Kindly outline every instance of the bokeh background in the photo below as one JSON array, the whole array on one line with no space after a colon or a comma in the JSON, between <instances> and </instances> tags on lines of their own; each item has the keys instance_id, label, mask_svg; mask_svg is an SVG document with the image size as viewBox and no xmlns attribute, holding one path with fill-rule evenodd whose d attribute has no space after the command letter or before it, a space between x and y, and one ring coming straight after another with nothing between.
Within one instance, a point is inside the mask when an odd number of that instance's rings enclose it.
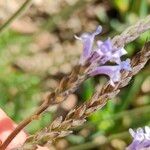
<instances>
[{"instance_id":1,"label":"bokeh background","mask_svg":"<svg viewBox=\"0 0 150 150\"><path fill-rule=\"evenodd\" d=\"M150 13L150 0L33 0L31 7L25 11L25 13L11 23L10 27L0 34L0 106L14 121L19 122L34 112L34 111L42 102L42 97L47 91L51 91L57 87L61 78L69 73L74 65L78 62L82 49L82 45L79 41L75 40L74 35L79 35L84 32L89 31L93 31L98 24L102 25L103 31L99 39L104 39L115 36L123 31L129 26ZM150 67L148 63L145 68L135 77L132 80L128 86L124 88L118 96L108 102L106 106L88 118L87 122L84 126L80 127L71 135L63 139L58 140L55 144L53 149L85 150L83 149L121 150L132 141L128 131L129 128L133 128L142 127L146 125L150 125ZM68 99L59 106L54 106L49 108L39 121L35 121L26 127L26 131L32 134L49 124L56 116L64 115L71 109L89 99L97 88L99 88L107 81L106 77L97 77L88 80L73 94L68 97ZM0 0L0 26L23 4L24 0ZM139 38L125 47L128 52L128 57L131 57L141 49L144 44L149 38L150 32L146 32Z\"/></svg>"}]
</instances>

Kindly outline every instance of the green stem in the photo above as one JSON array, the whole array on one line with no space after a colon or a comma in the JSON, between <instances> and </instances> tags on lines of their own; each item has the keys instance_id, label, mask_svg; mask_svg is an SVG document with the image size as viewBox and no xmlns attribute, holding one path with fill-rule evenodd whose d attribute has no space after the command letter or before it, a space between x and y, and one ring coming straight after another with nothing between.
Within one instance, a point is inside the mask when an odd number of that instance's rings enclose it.
<instances>
[{"instance_id":1,"label":"green stem","mask_svg":"<svg viewBox=\"0 0 150 150\"><path fill-rule=\"evenodd\" d=\"M23 13L25 9L29 6L32 0L26 0L18 10L5 22L0 28L0 33L4 31L17 17Z\"/></svg>"}]
</instances>

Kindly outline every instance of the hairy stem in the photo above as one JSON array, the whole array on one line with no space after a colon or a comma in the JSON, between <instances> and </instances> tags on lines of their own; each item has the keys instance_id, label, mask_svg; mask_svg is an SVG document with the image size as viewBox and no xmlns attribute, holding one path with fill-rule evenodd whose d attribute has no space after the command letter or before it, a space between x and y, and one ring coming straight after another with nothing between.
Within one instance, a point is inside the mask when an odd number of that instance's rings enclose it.
<instances>
[{"instance_id":1,"label":"hairy stem","mask_svg":"<svg viewBox=\"0 0 150 150\"><path fill-rule=\"evenodd\" d=\"M134 25L128 28L119 35L115 36L112 40L114 46L115 45L117 47L124 47L124 45L133 41L141 35L141 34L150 29L150 15L145 18L139 21Z\"/></svg>"}]
</instances>

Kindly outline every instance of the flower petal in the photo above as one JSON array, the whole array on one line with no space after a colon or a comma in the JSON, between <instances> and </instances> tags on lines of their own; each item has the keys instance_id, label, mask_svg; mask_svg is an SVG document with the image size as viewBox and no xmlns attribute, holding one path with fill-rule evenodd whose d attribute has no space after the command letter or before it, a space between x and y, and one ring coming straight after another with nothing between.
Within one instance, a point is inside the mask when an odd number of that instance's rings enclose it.
<instances>
[{"instance_id":1,"label":"flower petal","mask_svg":"<svg viewBox=\"0 0 150 150\"><path fill-rule=\"evenodd\" d=\"M144 148L150 148L150 137L149 139L150 135L150 131L149 133L150 128L146 126L144 131L142 128L139 128L135 131L134 131L131 129L129 129L129 131L133 138L134 138L132 142L127 148L127 150L142 150L142 149L144 150Z\"/></svg>"},{"instance_id":2,"label":"flower petal","mask_svg":"<svg viewBox=\"0 0 150 150\"><path fill-rule=\"evenodd\" d=\"M90 75L93 76L97 75L102 74L109 76L110 80L110 84L113 86L114 86L114 82L115 82L119 81L120 77L120 66L116 65L118 66L103 66L97 67L90 72Z\"/></svg>"},{"instance_id":3,"label":"flower petal","mask_svg":"<svg viewBox=\"0 0 150 150\"><path fill-rule=\"evenodd\" d=\"M129 132L134 139L136 133L135 132L134 130L130 128L129 131Z\"/></svg>"},{"instance_id":4,"label":"flower petal","mask_svg":"<svg viewBox=\"0 0 150 150\"><path fill-rule=\"evenodd\" d=\"M130 62L130 59L126 59L126 60L121 62L120 65L121 69L128 70L126 71L131 71L132 70Z\"/></svg>"},{"instance_id":5,"label":"flower petal","mask_svg":"<svg viewBox=\"0 0 150 150\"><path fill-rule=\"evenodd\" d=\"M81 64L83 65L85 61L89 58L91 53L94 41L95 36L99 34L100 32L101 34L102 28L101 26L98 26L96 30L92 33L85 33L80 36L82 37L79 37L75 36L75 38L82 41L83 45L83 52L81 56L80 63Z\"/></svg>"}]
</instances>

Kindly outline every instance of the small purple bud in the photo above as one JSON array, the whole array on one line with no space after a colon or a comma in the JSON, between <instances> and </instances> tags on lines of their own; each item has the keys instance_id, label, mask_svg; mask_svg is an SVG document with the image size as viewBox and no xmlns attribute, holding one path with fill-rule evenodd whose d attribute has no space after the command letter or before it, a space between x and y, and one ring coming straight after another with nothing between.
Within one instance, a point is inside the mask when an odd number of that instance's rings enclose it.
<instances>
[{"instance_id":1,"label":"small purple bud","mask_svg":"<svg viewBox=\"0 0 150 150\"><path fill-rule=\"evenodd\" d=\"M103 42L101 41L97 41L97 43L99 50L103 53L111 52L113 50L112 47L111 39L109 38Z\"/></svg>"}]
</instances>

